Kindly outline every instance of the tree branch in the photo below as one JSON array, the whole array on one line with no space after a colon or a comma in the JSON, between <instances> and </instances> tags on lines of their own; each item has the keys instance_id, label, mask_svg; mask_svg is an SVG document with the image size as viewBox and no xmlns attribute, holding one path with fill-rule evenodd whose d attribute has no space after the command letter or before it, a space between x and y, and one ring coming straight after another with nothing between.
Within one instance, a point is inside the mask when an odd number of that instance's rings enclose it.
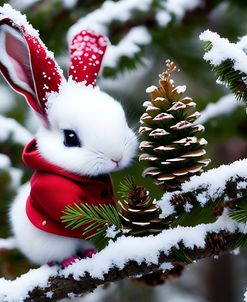
<instances>
[{"instance_id":1,"label":"tree branch","mask_svg":"<svg viewBox=\"0 0 247 302\"><path fill-rule=\"evenodd\" d=\"M63 298L67 297L68 293L73 293L76 295L81 295L93 290L98 286L108 282L114 282L124 278L141 274L146 274L153 271L154 269L158 269L163 262L172 262L177 261L176 251L183 250L187 253L191 260L197 260L214 255L221 255L234 249L239 233L230 234L230 232L222 231L218 234L214 233L208 234L205 240L205 248L195 248L191 249L185 248L183 244L180 241L178 248L172 248L171 252L168 255L162 251L158 256L158 262L156 263L143 262L139 263L137 261L131 260L126 263L123 268L114 267L110 268L108 272L104 274L103 279L93 278L87 271L79 280L75 280L71 274L68 277L58 276L50 278L47 288L42 288L36 287L29 293L29 297L24 300L26 302L34 302L57 301ZM47 293L53 291L53 297L51 298L46 297Z\"/></svg>"},{"instance_id":2,"label":"tree branch","mask_svg":"<svg viewBox=\"0 0 247 302\"><path fill-rule=\"evenodd\" d=\"M178 215L187 211L189 213L197 206L203 208L209 205L213 205L216 209L219 205L225 207L232 208L232 203L228 202L234 199L236 204L243 201L245 199L247 191L247 174L244 168L247 164L247 159L236 161L227 166L223 165L215 169L208 170L199 176L193 176L190 181L183 184L180 191L165 193L161 200L157 202L162 211L162 217L170 221L171 221ZM186 206L190 208L186 210Z\"/></svg>"},{"instance_id":3,"label":"tree branch","mask_svg":"<svg viewBox=\"0 0 247 302\"><path fill-rule=\"evenodd\" d=\"M184 184L180 193L176 196L177 200L184 204L184 194L190 193L195 202L191 204L193 208L198 204L205 208L208 203L217 206L217 199L221 199L222 208L218 215L218 219L214 223L200 224L190 227L179 226L165 230L161 233L155 236L138 237L122 236L114 242L110 242L108 246L92 258L83 259L63 270L56 266L52 267L44 266L38 269L30 271L14 281L0 280L0 301L14 302L23 296L23 301L30 302L57 301L71 294L78 296L86 293L107 282L113 282L128 277L148 273L159 268L162 263L180 261L187 263L203 258L228 252L238 247L238 240L243 238L245 224L236 222L228 217L229 210L245 198L247 183L247 173L246 168L247 160L240 160L228 166L222 166L204 173L200 176L192 177L190 181ZM171 193L166 193L159 203L161 207L163 215L169 212ZM182 209L173 207L174 212L165 217L176 214Z\"/></svg>"},{"instance_id":4,"label":"tree branch","mask_svg":"<svg viewBox=\"0 0 247 302\"><path fill-rule=\"evenodd\" d=\"M220 255L236 248L236 244L241 232L241 225L231 219L224 213L216 222L209 224L203 224L192 227L178 227L166 230L156 236L136 237L127 237L123 236L117 239L116 242L111 242L107 247L92 258L83 259L62 270L58 266L50 267L46 265L35 270L32 270L13 281L0 279L0 300L10 302L15 301L19 301L20 297L26 302L34 302L57 301L70 295L79 296L93 290L98 286L108 282L112 282L132 276L149 273L158 268L165 262L174 262L178 261L188 263L196 260L214 255Z\"/></svg>"}]
</instances>

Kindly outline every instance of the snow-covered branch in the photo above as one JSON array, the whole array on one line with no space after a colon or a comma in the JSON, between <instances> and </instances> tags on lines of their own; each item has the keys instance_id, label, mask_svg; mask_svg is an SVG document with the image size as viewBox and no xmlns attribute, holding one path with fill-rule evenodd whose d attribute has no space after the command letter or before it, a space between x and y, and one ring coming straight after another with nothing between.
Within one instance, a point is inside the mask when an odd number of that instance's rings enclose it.
<instances>
[{"instance_id":1,"label":"snow-covered branch","mask_svg":"<svg viewBox=\"0 0 247 302\"><path fill-rule=\"evenodd\" d=\"M218 78L218 82L227 86L231 90L238 100L242 100L247 103L247 84L246 80L247 76L247 68L245 63L247 59L246 46L247 36L243 36L237 43L231 43L228 39L220 37L217 33L207 30L200 34L200 39L206 43L206 52L203 58L210 63L212 67Z\"/></svg>"},{"instance_id":2,"label":"snow-covered branch","mask_svg":"<svg viewBox=\"0 0 247 302\"><path fill-rule=\"evenodd\" d=\"M242 102L237 102L237 101L233 94L228 94L228 95L221 97L217 102L213 103L209 103L206 107L201 113L201 116L197 119L196 123L199 124L204 124L213 119L217 118L221 116L230 115L236 110L240 107L244 107L244 103Z\"/></svg>"},{"instance_id":3,"label":"snow-covered branch","mask_svg":"<svg viewBox=\"0 0 247 302\"><path fill-rule=\"evenodd\" d=\"M13 141L22 145L25 145L32 137L31 133L22 126L15 120L11 118L3 117L5 116L0 116L0 126L1 130L0 135L0 142L2 142L10 138L14 140Z\"/></svg>"},{"instance_id":4,"label":"snow-covered branch","mask_svg":"<svg viewBox=\"0 0 247 302\"><path fill-rule=\"evenodd\" d=\"M151 41L151 37L146 27L142 26L137 26L133 28L132 28L124 38L116 45L111 45L107 51L106 52L104 60L104 67L107 67L114 68L119 64L119 60L123 57L126 57L134 59L135 55L139 53L141 50L141 46L148 45Z\"/></svg>"},{"instance_id":5,"label":"snow-covered branch","mask_svg":"<svg viewBox=\"0 0 247 302\"><path fill-rule=\"evenodd\" d=\"M114 21L123 23L127 21L132 17L135 12L147 12L151 7L153 0L121 0L117 2L112 1L108 1L104 2L102 6L85 16L78 20L70 29L68 35L69 41L82 29L90 29L107 35L109 32L109 25Z\"/></svg>"},{"instance_id":6,"label":"snow-covered branch","mask_svg":"<svg viewBox=\"0 0 247 302\"><path fill-rule=\"evenodd\" d=\"M164 263L178 261L177 253L180 251L191 261L214 255L220 255L225 252L234 250L240 230L239 225L224 214L215 223L198 225L194 227L178 227L173 229L165 230L157 236L137 237L121 237L115 242L111 242L104 250L90 258L81 260L68 267L67 269L61 270L56 266L52 267L44 266L38 269L32 270L13 281L8 281L4 279L0 279L0 300L11 302L24 301L29 302L57 301L62 298L72 295L77 296L92 290L98 286L107 282L113 282L130 276L134 276L148 273L158 268Z\"/></svg>"},{"instance_id":7,"label":"snow-covered branch","mask_svg":"<svg viewBox=\"0 0 247 302\"><path fill-rule=\"evenodd\" d=\"M179 253L183 254L190 261L224 253L235 249L240 236L246 233L246 223L238 223L228 217L229 210L223 207L222 212L214 223L200 224L193 227L185 227L179 226L165 230L159 234L142 237L121 236L115 242L111 241L107 247L89 259L83 259L64 269L57 266L44 266L38 269L32 270L13 281L0 279L0 300L11 302L23 301L30 302L57 301L65 297L78 296L94 289L98 286L107 282L113 282L128 277L148 273L160 268L162 264L181 260ZM208 202L213 203L220 199L226 203L232 198L239 199L246 193L247 183L247 173L246 169L247 159L235 162L228 166L222 166L204 173L200 176L193 176L190 182L183 184L181 192L167 193L158 203L162 210L162 217L170 217L177 213L175 205L170 202L176 193L176 198L182 205L185 200L183 209L188 211L196 205L206 206ZM11 238L8 246L8 241L0 241L0 245L11 248ZM190 194L191 204L184 198L184 194Z\"/></svg>"},{"instance_id":8,"label":"snow-covered branch","mask_svg":"<svg viewBox=\"0 0 247 302\"><path fill-rule=\"evenodd\" d=\"M229 59L234 62L233 68L246 74L247 72L247 68L245 63L247 59L247 54L245 53L246 45L246 37L243 37L239 42L235 43L231 43L228 39L220 37L218 34L209 30L207 30L200 34L200 39L205 42L210 42L211 46L209 50L205 53L204 58L205 60L210 62L214 66L219 66L223 62Z\"/></svg>"},{"instance_id":9,"label":"snow-covered branch","mask_svg":"<svg viewBox=\"0 0 247 302\"><path fill-rule=\"evenodd\" d=\"M104 61L103 66L111 68L116 68L121 58L126 57L132 59L141 51L141 47L149 44L151 40L151 36L146 25L147 20L156 26L166 27L174 17L178 22L183 19L187 12L196 9L205 3L201 0L195 0L191 1L179 0L166 1L163 5L163 8L155 8L153 0L121 0L117 2L111 1L104 2L102 6L96 10L81 18L70 29L68 33L68 38L69 42L82 28L91 29L109 35L111 26L115 20L119 24L129 23L123 32L129 31L127 33L118 44L109 46ZM140 20L139 24L135 22L132 25L130 21L137 12L146 13L147 17Z\"/></svg>"},{"instance_id":10,"label":"snow-covered branch","mask_svg":"<svg viewBox=\"0 0 247 302\"><path fill-rule=\"evenodd\" d=\"M168 219L184 211L189 212L197 205L204 207L207 203L225 202L235 198L241 199L246 192L247 188L247 170L246 172L247 159L234 162L230 165L223 165L217 168L205 172L199 176L193 176L190 181L183 184L180 191L176 191L171 193L165 193L162 199L156 203L161 208L162 212L161 216Z\"/></svg>"}]
</instances>

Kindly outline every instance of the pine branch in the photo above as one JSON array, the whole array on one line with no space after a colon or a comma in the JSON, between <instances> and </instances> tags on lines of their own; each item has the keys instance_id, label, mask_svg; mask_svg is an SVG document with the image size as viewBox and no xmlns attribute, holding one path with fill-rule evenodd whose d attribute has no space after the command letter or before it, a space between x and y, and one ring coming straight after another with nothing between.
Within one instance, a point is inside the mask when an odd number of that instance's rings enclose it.
<instances>
[{"instance_id":1,"label":"pine branch","mask_svg":"<svg viewBox=\"0 0 247 302\"><path fill-rule=\"evenodd\" d=\"M25 302L32 302L57 301L66 297L69 293L73 293L78 296L91 291L98 286L108 282L112 282L132 276L149 273L159 268L162 263L179 261L185 263L191 263L192 261L216 255L221 255L238 247L242 247L247 245L247 238L246 234L240 233L237 222L229 219L225 216L222 220L218 219L215 223L198 225L193 227L177 227L173 229L169 229L158 235L139 238L129 237L121 237L92 258L79 261L65 270L57 270L57 268L47 268L49 273L39 273L43 268L38 269L37 272L33 270L26 274L21 276L24 286L19 294L23 297ZM2 279L0 281L0 300L12 301L9 295L15 294L15 286L20 286L14 281L9 281ZM226 190L228 196L236 197L244 185L243 178L238 178L236 181L229 182ZM137 248L141 243L142 249ZM198 190L201 183L198 182ZM27 280L32 280L32 284ZM42 281L38 279L42 277Z\"/></svg>"},{"instance_id":2,"label":"pine branch","mask_svg":"<svg viewBox=\"0 0 247 302\"><path fill-rule=\"evenodd\" d=\"M224 208L236 208L238 204L239 204L247 199L247 189L238 190L236 185L240 182L247 182L247 178L238 177L237 179L228 181L224 189L216 198L209 198L210 194L204 194L208 196L208 200L205 204L201 204L201 200L197 197L203 190L203 188L184 193L182 191L181 193L175 192L169 200L170 205L174 207L174 212L170 215L166 216L166 220L171 221L172 226L181 225L195 225L199 223L211 222L216 220L216 218L222 214ZM242 222L235 219L241 211L247 211L239 209L230 214L229 213L230 217L238 222ZM205 186L204 192L211 190ZM188 204L190 208L186 212L185 210ZM238 194L239 198L235 198ZM192 220L194 216L196 220Z\"/></svg>"},{"instance_id":3,"label":"pine branch","mask_svg":"<svg viewBox=\"0 0 247 302\"><path fill-rule=\"evenodd\" d=\"M103 69L103 77L115 77L120 73L127 70L134 69L142 62L144 51L150 44L149 40L140 41L140 37L144 36L144 34L140 34L138 38L136 35L133 42L133 37L129 40L130 44L126 47L127 43L123 45L121 42L126 38L129 33L139 27L147 28L151 35L151 33L162 33L162 39L164 39L164 35L163 28L170 26L172 28L181 26L190 28L193 23L201 20L200 16L204 16L212 11L218 4L213 0L203 1L203 5L199 5L199 2L193 7L181 5L181 15L176 15L177 9L173 11L172 9L168 10L163 7L163 1L149 0L134 3L134 1L122 0L116 3L112 2L111 5L111 13L106 21L105 16L108 12L109 7L103 5L77 21L76 25L82 28L91 27L98 29L107 34L114 46L107 49L110 54L112 48L118 48L117 52L113 52L114 56L110 56L112 60L104 59L106 65ZM157 19L157 14L162 11L165 11L175 22L169 22L165 25L160 25ZM154 34L154 41L160 48L161 40L156 38ZM69 36L72 36L73 29L73 25L70 30ZM129 48L135 49L135 51L130 53ZM123 2L128 3L128 5L121 6ZM119 10L115 9L119 5ZM123 18L118 18L120 14ZM139 41L136 41L136 36ZM126 13L126 6L128 8Z\"/></svg>"},{"instance_id":4,"label":"pine branch","mask_svg":"<svg viewBox=\"0 0 247 302\"><path fill-rule=\"evenodd\" d=\"M191 215L194 211L201 211L201 216L199 212L197 212L197 216L198 220L194 222L194 224L204 222L200 219L208 219L205 221L214 221L216 216L214 212L220 206L231 208L234 208L233 201L237 204L243 201L246 201L247 187L247 176L244 168L247 163L246 159L237 161L228 166L223 165L215 169L210 170L198 176L192 177L190 181L183 184L180 191L176 191L172 193L165 193L161 200L157 202L158 206L162 209L161 217L173 222L173 225L176 225L174 218L175 217L181 215L188 218L186 221L191 223ZM205 217L205 213L209 213L210 217Z\"/></svg>"},{"instance_id":5,"label":"pine branch","mask_svg":"<svg viewBox=\"0 0 247 302\"><path fill-rule=\"evenodd\" d=\"M61 217L61 221L66 224L66 227L73 229L82 227L82 235L85 239L90 240L93 242L98 250L102 250L107 244L109 240L107 237L107 231L108 227L112 225L119 229L121 225L120 218L117 211L115 207L111 205L105 205L93 206L89 204L81 204L75 203L74 206L67 206L63 212L63 216Z\"/></svg>"},{"instance_id":6,"label":"pine branch","mask_svg":"<svg viewBox=\"0 0 247 302\"><path fill-rule=\"evenodd\" d=\"M124 278L141 274L146 274L154 270L159 268L162 263L167 262L173 262L178 260L177 253L179 251L184 251L191 261L197 260L215 255L221 255L234 249L237 241L239 237L239 233L232 234L226 231L222 231L217 234L213 233L208 234L205 240L205 248L195 248L191 249L185 248L181 241L176 248L174 247L169 254L165 254L162 250L158 252L158 262L143 261L139 263L133 259L126 262L122 268L112 267L107 271L106 271L102 280L91 276L89 272L81 271L81 277L75 280L71 274L66 277L61 275L49 278L47 285L41 288L40 287L36 287L29 292L29 297L24 300L26 302L34 302L57 301L62 298L67 297L68 293L73 293L76 295L81 295L93 290L100 285L109 282L114 282ZM47 297L47 293L53 291L52 299Z\"/></svg>"},{"instance_id":7,"label":"pine branch","mask_svg":"<svg viewBox=\"0 0 247 302\"><path fill-rule=\"evenodd\" d=\"M213 71L216 75L218 80L228 87L232 92L235 96L237 100L247 103L247 91L246 78L247 76L244 62L246 61L247 57L245 45L243 42L244 40L244 36L239 42L235 43L231 43L228 39L220 37L217 33L207 30L200 34L200 39L205 42L205 52L204 59L210 63Z\"/></svg>"}]
</instances>

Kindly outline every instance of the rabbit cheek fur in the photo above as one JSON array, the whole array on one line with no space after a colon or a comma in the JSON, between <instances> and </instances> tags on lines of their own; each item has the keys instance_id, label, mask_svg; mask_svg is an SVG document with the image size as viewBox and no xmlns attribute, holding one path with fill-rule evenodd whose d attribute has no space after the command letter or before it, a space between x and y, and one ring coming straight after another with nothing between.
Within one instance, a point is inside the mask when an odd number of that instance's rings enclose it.
<instances>
[{"instance_id":1,"label":"rabbit cheek fur","mask_svg":"<svg viewBox=\"0 0 247 302\"><path fill-rule=\"evenodd\" d=\"M40 154L48 161L64 169L77 174L90 177L108 173L125 167L130 163L137 148L137 138L133 131L128 127L123 109L121 105L111 97L97 88L86 87L72 81L62 83L59 93L53 94L48 98L48 118L51 126L48 130L44 127L40 128L37 137L37 143ZM74 130L80 142L80 147L75 147L71 148L64 145L64 129Z\"/></svg>"}]
</instances>

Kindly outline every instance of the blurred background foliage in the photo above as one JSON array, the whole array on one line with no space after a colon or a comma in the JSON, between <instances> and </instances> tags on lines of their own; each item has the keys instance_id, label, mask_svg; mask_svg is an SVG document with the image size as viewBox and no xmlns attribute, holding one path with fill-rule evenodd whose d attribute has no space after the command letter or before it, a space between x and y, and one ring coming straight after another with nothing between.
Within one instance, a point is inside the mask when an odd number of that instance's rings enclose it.
<instances>
[{"instance_id":1,"label":"blurred background foliage","mask_svg":"<svg viewBox=\"0 0 247 302\"><path fill-rule=\"evenodd\" d=\"M228 90L220 85L216 84L216 79L209 66L203 59L203 45L198 38L199 34L206 29L218 32L221 36L225 36L231 41L237 41L238 37L247 34L247 2L242 0L223 1L219 0L209 0L201 1L201 5L191 10L186 11L182 17L178 18L174 15L169 23L164 26L158 24L155 15L158 11L162 10L167 0L154 0L151 7L148 11L134 12L126 22L119 22L115 20L109 24L109 37L112 43L116 44L134 27L140 25L146 26L151 35L152 41L138 52L131 58L125 56L121 57L116 67L105 67L98 83L101 88L108 92L123 104L129 121L133 128L138 129L138 121L143 112L142 103L149 98L145 91L147 87L158 82L158 75L165 69L164 60L169 58L175 61L181 72L177 74L176 84L187 85L187 95L193 98L199 110L203 110L209 103L215 103L223 96L229 94ZM84 301L128 301L132 300L141 301L198 302L202 301L213 302L234 302L242 300L241 294L247 283L247 262L242 260L247 254L243 253L237 257L230 255L223 257L218 261L212 260L205 260L189 269L179 281L154 289L141 286L136 286L125 280L105 291L99 291L95 295L87 297ZM0 156L0 237L6 237L10 234L7 222L8 207L15 195L19 184L28 180L32 172L21 163L21 154L24 142L29 135L21 128L23 132L23 139L15 140L15 132L21 125L33 134L38 126L38 122L21 97L14 94L1 78L0 89L0 114L8 119L0 120L0 151L3 161ZM69 60L66 35L69 28L80 18L99 8L106 1L102 0L63 1L57 0L24 0L14 0L10 1L0 1L0 5L7 3L26 14L31 24L40 31L40 36L50 50L54 51L57 60L66 73ZM234 110L227 114L210 119L205 123L206 130L204 136L209 142L208 153L212 160L210 168L245 157L247 152L247 123L246 114L242 106L237 106ZM30 265L17 251L9 252L1 250L0 257L0 275L9 278L14 278L29 269ZM138 184L145 184L157 199L162 193L153 185L152 181L141 177L143 166L136 160L130 168L113 176L115 188L125 175L134 175ZM13 119L17 121L18 125L12 126Z\"/></svg>"}]
</instances>

